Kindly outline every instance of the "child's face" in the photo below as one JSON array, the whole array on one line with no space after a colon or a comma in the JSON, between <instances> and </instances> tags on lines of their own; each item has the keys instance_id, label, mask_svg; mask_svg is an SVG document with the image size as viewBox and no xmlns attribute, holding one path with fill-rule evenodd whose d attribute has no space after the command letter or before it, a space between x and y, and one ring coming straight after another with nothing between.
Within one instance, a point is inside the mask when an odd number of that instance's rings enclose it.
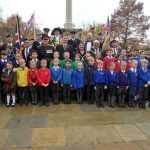
<instances>
[{"instance_id":1,"label":"child's face","mask_svg":"<svg viewBox=\"0 0 150 150\"><path fill-rule=\"evenodd\" d=\"M141 64L143 68L147 68L148 67L148 63L146 62L142 62Z\"/></svg>"},{"instance_id":2,"label":"child's face","mask_svg":"<svg viewBox=\"0 0 150 150\"><path fill-rule=\"evenodd\" d=\"M2 60L3 59L7 59L7 55L1 55Z\"/></svg>"},{"instance_id":3,"label":"child's face","mask_svg":"<svg viewBox=\"0 0 150 150\"><path fill-rule=\"evenodd\" d=\"M91 56L91 54L87 53L86 56L86 60L89 60Z\"/></svg>"},{"instance_id":4,"label":"child's face","mask_svg":"<svg viewBox=\"0 0 150 150\"><path fill-rule=\"evenodd\" d=\"M92 66L94 65L94 60L89 60L89 65L93 65Z\"/></svg>"},{"instance_id":5,"label":"child's face","mask_svg":"<svg viewBox=\"0 0 150 150\"><path fill-rule=\"evenodd\" d=\"M59 58L59 53L57 52L54 53L54 58L58 58L57 59Z\"/></svg>"},{"instance_id":6,"label":"child's face","mask_svg":"<svg viewBox=\"0 0 150 150\"><path fill-rule=\"evenodd\" d=\"M110 66L110 70L114 70L115 68L115 64L114 64Z\"/></svg>"},{"instance_id":7,"label":"child's face","mask_svg":"<svg viewBox=\"0 0 150 150\"><path fill-rule=\"evenodd\" d=\"M12 65L7 63L6 66L6 67L8 70L12 70L13 66Z\"/></svg>"},{"instance_id":8,"label":"child's face","mask_svg":"<svg viewBox=\"0 0 150 150\"><path fill-rule=\"evenodd\" d=\"M71 67L71 63L67 61L65 66L67 67L65 68L70 68Z\"/></svg>"},{"instance_id":9,"label":"child's face","mask_svg":"<svg viewBox=\"0 0 150 150\"><path fill-rule=\"evenodd\" d=\"M70 57L69 53L65 53L64 55L64 59L69 59Z\"/></svg>"},{"instance_id":10,"label":"child's face","mask_svg":"<svg viewBox=\"0 0 150 150\"><path fill-rule=\"evenodd\" d=\"M107 51L107 56L112 56L112 51Z\"/></svg>"},{"instance_id":11,"label":"child's face","mask_svg":"<svg viewBox=\"0 0 150 150\"><path fill-rule=\"evenodd\" d=\"M137 62L133 62L135 63L132 63L132 68L137 68L138 67L138 63Z\"/></svg>"},{"instance_id":12,"label":"child's face","mask_svg":"<svg viewBox=\"0 0 150 150\"><path fill-rule=\"evenodd\" d=\"M126 64L122 64L121 66L121 70L126 70Z\"/></svg>"},{"instance_id":13,"label":"child's face","mask_svg":"<svg viewBox=\"0 0 150 150\"><path fill-rule=\"evenodd\" d=\"M38 56L37 53L33 52L35 53L32 53L32 57L33 59L37 59Z\"/></svg>"},{"instance_id":14,"label":"child's face","mask_svg":"<svg viewBox=\"0 0 150 150\"><path fill-rule=\"evenodd\" d=\"M75 61L80 61L80 57L76 55L75 57Z\"/></svg>"},{"instance_id":15,"label":"child's face","mask_svg":"<svg viewBox=\"0 0 150 150\"><path fill-rule=\"evenodd\" d=\"M36 63L30 63L30 67L31 69L35 69L36 67Z\"/></svg>"},{"instance_id":16,"label":"child's face","mask_svg":"<svg viewBox=\"0 0 150 150\"><path fill-rule=\"evenodd\" d=\"M81 70L82 68L82 64L78 64L77 67L78 70Z\"/></svg>"},{"instance_id":17,"label":"child's face","mask_svg":"<svg viewBox=\"0 0 150 150\"><path fill-rule=\"evenodd\" d=\"M54 60L53 64L54 62L54 66L58 66L59 64L59 60Z\"/></svg>"},{"instance_id":18,"label":"child's face","mask_svg":"<svg viewBox=\"0 0 150 150\"><path fill-rule=\"evenodd\" d=\"M41 61L41 66L42 68L46 68L47 64L47 61L45 60L43 61Z\"/></svg>"},{"instance_id":19,"label":"child's face","mask_svg":"<svg viewBox=\"0 0 150 150\"><path fill-rule=\"evenodd\" d=\"M103 67L103 63L100 63L97 65L98 69L102 69Z\"/></svg>"},{"instance_id":20,"label":"child's face","mask_svg":"<svg viewBox=\"0 0 150 150\"><path fill-rule=\"evenodd\" d=\"M20 67L25 67L26 63L25 64L25 60L20 60L19 63Z\"/></svg>"}]
</instances>

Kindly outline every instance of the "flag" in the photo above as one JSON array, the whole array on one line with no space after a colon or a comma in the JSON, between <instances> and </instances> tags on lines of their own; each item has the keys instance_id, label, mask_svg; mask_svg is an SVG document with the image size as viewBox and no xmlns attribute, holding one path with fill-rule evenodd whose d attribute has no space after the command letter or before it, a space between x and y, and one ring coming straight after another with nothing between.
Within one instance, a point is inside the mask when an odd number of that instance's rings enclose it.
<instances>
[{"instance_id":1,"label":"flag","mask_svg":"<svg viewBox=\"0 0 150 150\"><path fill-rule=\"evenodd\" d=\"M107 36L110 32L110 24L109 17L108 15L107 22L104 26L105 36Z\"/></svg>"},{"instance_id":2,"label":"flag","mask_svg":"<svg viewBox=\"0 0 150 150\"><path fill-rule=\"evenodd\" d=\"M28 22L27 23L27 28L29 28L33 30L34 28L34 26L35 22L34 24L35 20L35 13L33 13L30 18Z\"/></svg>"},{"instance_id":3,"label":"flag","mask_svg":"<svg viewBox=\"0 0 150 150\"><path fill-rule=\"evenodd\" d=\"M108 15L107 22L104 26L104 28L105 39L102 49L105 49L109 44L111 35L110 30L110 24L109 17Z\"/></svg>"},{"instance_id":4,"label":"flag","mask_svg":"<svg viewBox=\"0 0 150 150\"><path fill-rule=\"evenodd\" d=\"M16 52L20 50L20 47L23 43L23 36L21 35L20 28L20 24L18 14L16 17L16 25L15 38L15 46Z\"/></svg>"}]
</instances>

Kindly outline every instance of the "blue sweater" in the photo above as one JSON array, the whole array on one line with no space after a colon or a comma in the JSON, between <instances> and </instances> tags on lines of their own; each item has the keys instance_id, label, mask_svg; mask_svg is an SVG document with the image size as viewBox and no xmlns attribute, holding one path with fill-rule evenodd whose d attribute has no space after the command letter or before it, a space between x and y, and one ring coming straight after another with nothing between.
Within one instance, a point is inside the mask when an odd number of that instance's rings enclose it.
<instances>
[{"instance_id":1,"label":"blue sweater","mask_svg":"<svg viewBox=\"0 0 150 150\"><path fill-rule=\"evenodd\" d=\"M71 86L73 79L73 69L68 69L64 68L63 70L62 68L62 76L61 83L64 84L70 84Z\"/></svg>"},{"instance_id":2,"label":"blue sweater","mask_svg":"<svg viewBox=\"0 0 150 150\"><path fill-rule=\"evenodd\" d=\"M84 87L84 72L82 71L74 70L73 75L73 85L75 89L79 89Z\"/></svg>"},{"instance_id":3,"label":"blue sweater","mask_svg":"<svg viewBox=\"0 0 150 150\"><path fill-rule=\"evenodd\" d=\"M136 86L137 88L138 84L138 71L137 69L135 73L131 68L128 72L129 76L130 87L131 86Z\"/></svg>"},{"instance_id":4,"label":"blue sweater","mask_svg":"<svg viewBox=\"0 0 150 150\"><path fill-rule=\"evenodd\" d=\"M107 73L107 85L116 85L116 76L117 74L114 70L113 75L109 70Z\"/></svg>"},{"instance_id":5,"label":"blue sweater","mask_svg":"<svg viewBox=\"0 0 150 150\"><path fill-rule=\"evenodd\" d=\"M116 76L117 86L128 86L129 84L129 77L128 72L125 71L124 73L121 71L119 71Z\"/></svg>"},{"instance_id":6,"label":"blue sweater","mask_svg":"<svg viewBox=\"0 0 150 150\"><path fill-rule=\"evenodd\" d=\"M94 70L94 83L97 84L103 84L107 85L107 76L106 71L102 70L98 70L98 68L95 72Z\"/></svg>"},{"instance_id":7,"label":"blue sweater","mask_svg":"<svg viewBox=\"0 0 150 150\"><path fill-rule=\"evenodd\" d=\"M144 71L142 68L138 70L139 78L139 87L144 87L145 83L146 85L149 80L150 82L150 70L146 69L148 70L145 72Z\"/></svg>"},{"instance_id":8,"label":"blue sweater","mask_svg":"<svg viewBox=\"0 0 150 150\"><path fill-rule=\"evenodd\" d=\"M60 68L55 69L53 66L51 69L50 67L51 73L52 82L53 81L61 81L62 77L62 69Z\"/></svg>"}]
</instances>

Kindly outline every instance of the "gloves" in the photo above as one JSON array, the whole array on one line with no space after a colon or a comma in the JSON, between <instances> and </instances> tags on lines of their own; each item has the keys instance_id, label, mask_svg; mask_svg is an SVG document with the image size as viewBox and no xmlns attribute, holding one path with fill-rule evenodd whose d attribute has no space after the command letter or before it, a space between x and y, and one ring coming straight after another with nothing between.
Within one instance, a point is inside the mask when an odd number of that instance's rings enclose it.
<instances>
[{"instance_id":1,"label":"gloves","mask_svg":"<svg viewBox=\"0 0 150 150\"><path fill-rule=\"evenodd\" d=\"M13 90L14 88L15 87L11 85L10 84L9 89Z\"/></svg>"},{"instance_id":2,"label":"gloves","mask_svg":"<svg viewBox=\"0 0 150 150\"><path fill-rule=\"evenodd\" d=\"M9 83L10 81L10 79L8 78L4 78L1 80L5 83Z\"/></svg>"}]
</instances>

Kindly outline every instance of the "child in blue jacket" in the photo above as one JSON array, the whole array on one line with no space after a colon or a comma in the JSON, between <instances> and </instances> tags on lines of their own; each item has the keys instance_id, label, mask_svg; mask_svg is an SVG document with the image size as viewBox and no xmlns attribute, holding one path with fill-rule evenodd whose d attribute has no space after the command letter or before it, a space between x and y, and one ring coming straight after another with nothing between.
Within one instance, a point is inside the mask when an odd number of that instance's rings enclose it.
<instances>
[{"instance_id":1,"label":"child in blue jacket","mask_svg":"<svg viewBox=\"0 0 150 150\"><path fill-rule=\"evenodd\" d=\"M116 87L117 89L116 84L116 78L117 72L115 72L115 63L113 62L111 62L109 66L109 71L107 73L107 79L108 93L108 106L113 108L115 106L116 102Z\"/></svg>"},{"instance_id":2,"label":"child in blue jacket","mask_svg":"<svg viewBox=\"0 0 150 150\"><path fill-rule=\"evenodd\" d=\"M67 66L63 69L62 70L62 77L61 82L63 89L64 103L66 104L70 104L71 103L70 99L71 93L72 84L73 78L73 69L71 69L71 60L67 59L69 60L66 60L66 64L64 65Z\"/></svg>"},{"instance_id":3,"label":"child in blue jacket","mask_svg":"<svg viewBox=\"0 0 150 150\"><path fill-rule=\"evenodd\" d=\"M140 68L138 72L139 76L139 107L141 108L145 108L146 100L148 100L148 92L150 84L150 71L148 69L148 60L144 59L141 59L141 70Z\"/></svg>"},{"instance_id":4,"label":"child in blue jacket","mask_svg":"<svg viewBox=\"0 0 150 150\"><path fill-rule=\"evenodd\" d=\"M60 86L62 77L62 70L59 66L59 59L54 59L53 62L53 67L50 68L51 72L52 85L53 97L53 104L55 105L59 104L59 98L60 94L59 94L61 90Z\"/></svg>"},{"instance_id":5,"label":"child in blue jacket","mask_svg":"<svg viewBox=\"0 0 150 150\"><path fill-rule=\"evenodd\" d=\"M82 70L83 68L83 63L82 62L78 62L77 64L77 68L78 69L74 70L73 75L73 86L76 92L77 104L82 104L83 93L84 83L84 71Z\"/></svg>"},{"instance_id":6,"label":"child in blue jacket","mask_svg":"<svg viewBox=\"0 0 150 150\"><path fill-rule=\"evenodd\" d=\"M131 62L131 67L128 72L129 76L129 80L130 84L129 89L129 97L128 106L130 107L134 107L134 98L137 94L138 90L138 70L137 69L138 65L138 61L134 60Z\"/></svg>"},{"instance_id":7,"label":"child in blue jacket","mask_svg":"<svg viewBox=\"0 0 150 150\"><path fill-rule=\"evenodd\" d=\"M84 81L86 88L86 94L88 102L88 104L94 104L94 72L96 69L94 65L94 58L92 57L90 57L87 64L84 66L84 77L85 75Z\"/></svg>"},{"instance_id":8,"label":"child in blue jacket","mask_svg":"<svg viewBox=\"0 0 150 150\"><path fill-rule=\"evenodd\" d=\"M106 71L103 70L103 63L100 59L98 62L98 63L97 67L99 68L95 71L94 72L94 77L95 89L95 93L96 103L97 107L101 107L100 106L104 107L104 89L107 89L107 78Z\"/></svg>"},{"instance_id":9,"label":"child in blue jacket","mask_svg":"<svg viewBox=\"0 0 150 150\"><path fill-rule=\"evenodd\" d=\"M121 64L121 71L118 72L116 77L117 85L118 95L119 107L124 108L125 108L125 99L129 85L129 76L127 71L126 70L127 63L124 61L122 61Z\"/></svg>"}]
</instances>

